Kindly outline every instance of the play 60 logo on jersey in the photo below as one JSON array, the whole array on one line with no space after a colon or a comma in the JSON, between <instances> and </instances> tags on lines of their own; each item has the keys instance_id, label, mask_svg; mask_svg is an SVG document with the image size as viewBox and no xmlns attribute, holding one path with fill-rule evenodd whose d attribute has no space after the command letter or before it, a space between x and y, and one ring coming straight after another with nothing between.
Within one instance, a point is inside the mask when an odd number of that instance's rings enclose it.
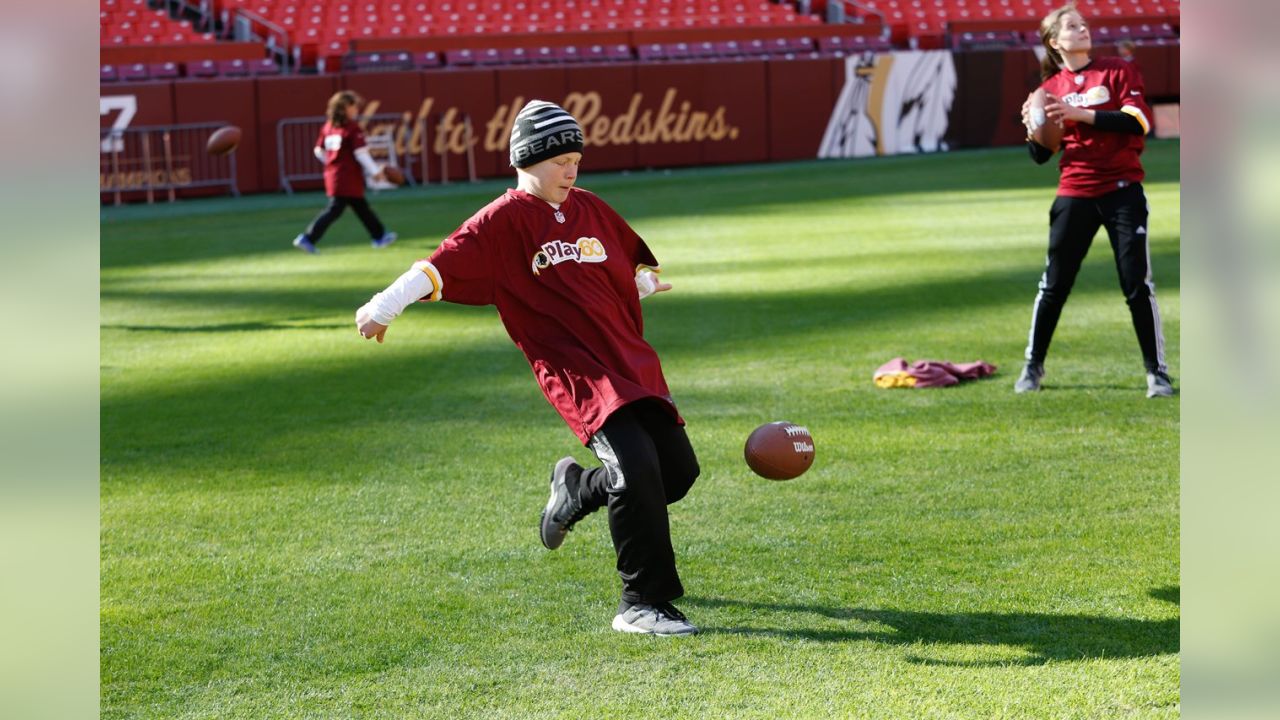
<instances>
[{"instance_id":1,"label":"play 60 logo on jersey","mask_svg":"<svg viewBox=\"0 0 1280 720\"><path fill-rule=\"evenodd\" d=\"M607 258L607 253L599 238L583 236L577 239L575 243L557 240L546 243L534 254L531 268L534 275L539 275L541 270L568 261L572 261L580 263L597 263L604 262Z\"/></svg>"}]
</instances>

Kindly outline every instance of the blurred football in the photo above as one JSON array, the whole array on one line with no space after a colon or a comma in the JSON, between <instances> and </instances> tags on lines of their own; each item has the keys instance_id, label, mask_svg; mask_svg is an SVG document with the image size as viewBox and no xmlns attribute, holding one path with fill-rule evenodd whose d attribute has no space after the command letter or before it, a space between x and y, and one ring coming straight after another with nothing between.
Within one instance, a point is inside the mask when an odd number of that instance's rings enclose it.
<instances>
[{"instance_id":1,"label":"blurred football","mask_svg":"<svg viewBox=\"0 0 1280 720\"><path fill-rule=\"evenodd\" d=\"M396 185L404 185L406 180L402 170L395 166L389 165L383 167L383 174L386 180Z\"/></svg>"},{"instance_id":2,"label":"blurred football","mask_svg":"<svg viewBox=\"0 0 1280 720\"><path fill-rule=\"evenodd\" d=\"M1063 133L1063 127L1057 123L1048 119L1045 110L1045 105L1049 102L1049 97L1041 86L1033 93L1029 110L1031 124L1030 133L1036 143L1056 153L1060 147Z\"/></svg>"},{"instance_id":3,"label":"blurred football","mask_svg":"<svg viewBox=\"0 0 1280 720\"><path fill-rule=\"evenodd\" d=\"M754 473L772 480L788 480L803 474L811 465L814 459L815 448L812 436L807 428L785 421L777 421L762 425L754 430L747 439L744 449L745 460Z\"/></svg>"},{"instance_id":4,"label":"blurred football","mask_svg":"<svg viewBox=\"0 0 1280 720\"><path fill-rule=\"evenodd\" d=\"M226 155L235 150L241 140L242 134L240 127L228 125L220 128L211 134L207 142L206 149L209 154L216 155Z\"/></svg>"}]
</instances>

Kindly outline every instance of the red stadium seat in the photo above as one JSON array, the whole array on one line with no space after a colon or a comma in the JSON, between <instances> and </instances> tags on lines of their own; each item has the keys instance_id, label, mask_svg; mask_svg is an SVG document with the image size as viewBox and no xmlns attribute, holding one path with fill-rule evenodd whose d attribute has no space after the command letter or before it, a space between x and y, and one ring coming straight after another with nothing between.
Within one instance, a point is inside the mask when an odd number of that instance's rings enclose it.
<instances>
[{"instance_id":1,"label":"red stadium seat","mask_svg":"<svg viewBox=\"0 0 1280 720\"><path fill-rule=\"evenodd\" d=\"M420 69L439 67L442 63L443 59L438 52L432 51L415 53L413 57L414 67Z\"/></svg>"},{"instance_id":2,"label":"red stadium seat","mask_svg":"<svg viewBox=\"0 0 1280 720\"><path fill-rule=\"evenodd\" d=\"M510 65L525 65L531 63L531 57L528 51L523 48L511 48L503 50L500 54L503 64Z\"/></svg>"},{"instance_id":3,"label":"red stadium seat","mask_svg":"<svg viewBox=\"0 0 1280 720\"><path fill-rule=\"evenodd\" d=\"M707 59L714 58L719 56L715 43L708 41L689 44L689 57L699 59Z\"/></svg>"},{"instance_id":4,"label":"red stadium seat","mask_svg":"<svg viewBox=\"0 0 1280 720\"><path fill-rule=\"evenodd\" d=\"M100 0L100 45L193 44L207 42L205 37L194 34L190 21L171 18L167 10L150 8L145 0Z\"/></svg>"},{"instance_id":5,"label":"red stadium seat","mask_svg":"<svg viewBox=\"0 0 1280 720\"><path fill-rule=\"evenodd\" d=\"M186 68L188 77L207 78L216 77L218 73L217 63L212 60L204 60L193 63L188 63Z\"/></svg>"},{"instance_id":6,"label":"red stadium seat","mask_svg":"<svg viewBox=\"0 0 1280 720\"><path fill-rule=\"evenodd\" d=\"M222 77L245 77L249 75L249 67L247 61L240 59L218 61L216 66L218 75Z\"/></svg>"},{"instance_id":7,"label":"red stadium seat","mask_svg":"<svg viewBox=\"0 0 1280 720\"><path fill-rule=\"evenodd\" d=\"M531 62L535 64L553 64L560 61L555 52L555 48L548 46L543 46L534 49L529 54Z\"/></svg>"},{"instance_id":8,"label":"red stadium seat","mask_svg":"<svg viewBox=\"0 0 1280 720\"><path fill-rule=\"evenodd\" d=\"M264 58L248 62L248 67L249 71L252 76L272 76L281 74L281 69L277 63L272 59L268 58Z\"/></svg>"},{"instance_id":9,"label":"red stadium seat","mask_svg":"<svg viewBox=\"0 0 1280 720\"><path fill-rule=\"evenodd\" d=\"M765 40L764 45L770 55L784 55L789 52L790 45L788 39L784 38L776 38L769 40Z\"/></svg>"},{"instance_id":10,"label":"red stadium seat","mask_svg":"<svg viewBox=\"0 0 1280 720\"><path fill-rule=\"evenodd\" d=\"M118 71L120 82L127 82L140 81L140 79L147 79L147 67L141 63L133 63L126 65L120 65Z\"/></svg>"},{"instance_id":11,"label":"red stadium seat","mask_svg":"<svg viewBox=\"0 0 1280 720\"><path fill-rule=\"evenodd\" d=\"M501 51L495 48L488 48L474 53L475 61L477 65L486 66L493 66L502 64L503 60Z\"/></svg>"},{"instance_id":12,"label":"red stadium seat","mask_svg":"<svg viewBox=\"0 0 1280 720\"><path fill-rule=\"evenodd\" d=\"M740 28L746 36L769 37L768 27L821 25L825 2L814 6L815 14L801 13L789 2L762 0L214 0L209 6L228 29L238 11L257 14L284 28L301 68L345 56L355 39L506 34L550 35L566 32L601 32L657 29ZM843 6L848 20L888 28L889 38L866 36L766 44L689 41L667 36L661 51L639 49L640 59L703 59L743 55L787 57L885 50L889 47L951 48L1010 47L1038 43L1033 31L1038 18L1060 5L1062 0L861 0ZM211 33L196 34L189 20L175 19L146 0L100 0L100 45L197 44L218 41ZM1095 23L1095 41L1105 45L1125 37L1140 41L1177 41L1179 0L1077 0L1085 16L1110 24ZM472 62L514 64L591 61L602 62L635 61L636 51L601 43L597 49L582 44L573 52L527 48L522 52L503 51L496 60L473 53ZM948 24L956 20L998 22L995 27L983 25L980 31L953 29ZM491 43L478 36L472 48L484 48ZM164 7L196 4L190 0ZM342 48L328 47L339 40Z\"/></svg>"},{"instance_id":13,"label":"red stadium seat","mask_svg":"<svg viewBox=\"0 0 1280 720\"><path fill-rule=\"evenodd\" d=\"M605 58L609 61L614 62L627 62L633 60L634 56L630 47L625 44L614 44L605 46L604 51Z\"/></svg>"},{"instance_id":14,"label":"red stadium seat","mask_svg":"<svg viewBox=\"0 0 1280 720\"><path fill-rule=\"evenodd\" d=\"M321 58L340 58L348 53L350 46L348 41L341 39L330 39L320 45L319 52Z\"/></svg>"},{"instance_id":15,"label":"red stadium seat","mask_svg":"<svg viewBox=\"0 0 1280 720\"><path fill-rule=\"evenodd\" d=\"M171 79L179 77L179 68L177 63L171 61L162 63L148 65L148 74L151 79Z\"/></svg>"},{"instance_id":16,"label":"red stadium seat","mask_svg":"<svg viewBox=\"0 0 1280 720\"><path fill-rule=\"evenodd\" d=\"M452 66L461 67L472 66L476 64L475 53L469 49L447 50L445 56L447 65Z\"/></svg>"},{"instance_id":17,"label":"red stadium seat","mask_svg":"<svg viewBox=\"0 0 1280 720\"><path fill-rule=\"evenodd\" d=\"M295 67L312 67L316 65L318 58L318 42L304 42L295 44L292 51L293 61Z\"/></svg>"},{"instance_id":18,"label":"red stadium seat","mask_svg":"<svg viewBox=\"0 0 1280 720\"><path fill-rule=\"evenodd\" d=\"M552 49L558 61L562 63L575 63L582 62L585 58L583 52L576 46L566 46Z\"/></svg>"},{"instance_id":19,"label":"red stadium seat","mask_svg":"<svg viewBox=\"0 0 1280 720\"><path fill-rule=\"evenodd\" d=\"M660 43L643 44L636 47L637 58L642 61L664 60L668 58L666 46Z\"/></svg>"},{"instance_id":20,"label":"red stadium seat","mask_svg":"<svg viewBox=\"0 0 1280 720\"><path fill-rule=\"evenodd\" d=\"M740 57L743 53L743 49L738 41L732 40L727 41L720 41L715 43L717 54L722 57Z\"/></svg>"}]
</instances>

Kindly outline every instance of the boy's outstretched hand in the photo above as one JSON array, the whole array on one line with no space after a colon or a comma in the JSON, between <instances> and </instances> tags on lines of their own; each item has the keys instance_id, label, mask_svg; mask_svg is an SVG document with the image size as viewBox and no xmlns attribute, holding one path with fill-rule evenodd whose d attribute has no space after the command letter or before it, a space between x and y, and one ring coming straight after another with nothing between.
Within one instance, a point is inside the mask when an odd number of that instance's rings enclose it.
<instances>
[{"instance_id":1,"label":"boy's outstretched hand","mask_svg":"<svg viewBox=\"0 0 1280 720\"><path fill-rule=\"evenodd\" d=\"M355 313L355 322L361 336L366 339L371 339L376 338L378 343L383 343L388 326L377 322L371 319L366 308L363 306Z\"/></svg>"},{"instance_id":2,"label":"boy's outstretched hand","mask_svg":"<svg viewBox=\"0 0 1280 720\"><path fill-rule=\"evenodd\" d=\"M639 296L642 299L659 292L664 292L671 289L672 285L664 282L651 270L644 269L637 272L635 279Z\"/></svg>"}]
</instances>

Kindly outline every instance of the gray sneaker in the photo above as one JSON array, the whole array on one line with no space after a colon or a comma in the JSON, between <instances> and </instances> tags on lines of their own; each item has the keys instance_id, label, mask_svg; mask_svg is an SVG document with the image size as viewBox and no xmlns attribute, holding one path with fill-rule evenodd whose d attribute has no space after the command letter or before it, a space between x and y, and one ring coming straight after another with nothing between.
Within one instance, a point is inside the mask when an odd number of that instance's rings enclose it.
<instances>
[{"instance_id":1,"label":"gray sneaker","mask_svg":"<svg viewBox=\"0 0 1280 720\"><path fill-rule=\"evenodd\" d=\"M383 248L395 242L398 236L395 232L386 232L381 238L372 240L370 245L374 248Z\"/></svg>"},{"instance_id":2,"label":"gray sneaker","mask_svg":"<svg viewBox=\"0 0 1280 720\"><path fill-rule=\"evenodd\" d=\"M577 497L569 491L565 478L569 468L577 465L573 458L567 456L558 461L553 470L550 483L550 496L542 513L540 524L540 538L545 547L552 550L557 549L563 542L568 532L575 523L587 515Z\"/></svg>"},{"instance_id":3,"label":"gray sneaker","mask_svg":"<svg viewBox=\"0 0 1280 720\"><path fill-rule=\"evenodd\" d=\"M1160 371L1146 374L1147 384L1147 398L1168 397L1173 396L1174 392L1171 380L1167 374Z\"/></svg>"},{"instance_id":4,"label":"gray sneaker","mask_svg":"<svg viewBox=\"0 0 1280 720\"><path fill-rule=\"evenodd\" d=\"M631 633L650 634L663 637L698 634L698 628L690 623L680 611L668 602L667 603L649 604L643 603L637 604L616 615L612 622L612 628L616 631Z\"/></svg>"},{"instance_id":5,"label":"gray sneaker","mask_svg":"<svg viewBox=\"0 0 1280 720\"><path fill-rule=\"evenodd\" d=\"M1028 392L1039 391L1042 378L1044 374L1044 370L1042 365L1028 362L1025 366L1019 378L1015 383L1014 389L1016 393L1024 393Z\"/></svg>"}]
</instances>

